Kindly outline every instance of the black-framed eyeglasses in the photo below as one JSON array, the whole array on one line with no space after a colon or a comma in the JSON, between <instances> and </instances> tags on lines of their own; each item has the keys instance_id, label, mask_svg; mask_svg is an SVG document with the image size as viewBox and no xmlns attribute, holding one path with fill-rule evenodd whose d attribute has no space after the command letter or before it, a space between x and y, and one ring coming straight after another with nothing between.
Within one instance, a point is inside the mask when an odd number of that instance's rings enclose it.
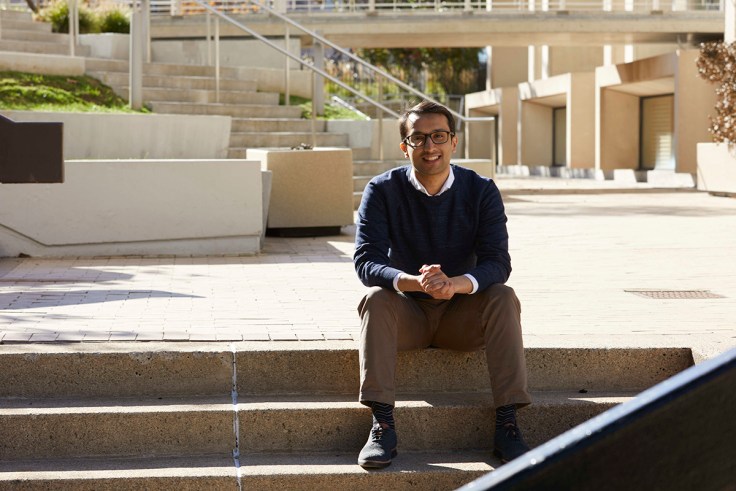
<instances>
[{"instance_id":1,"label":"black-framed eyeglasses","mask_svg":"<svg viewBox=\"0 0 736 491\"><path fill-rule=\"evenodd\" d=\"M405 144L413 148L424 147L426 142L428 135L433 143L439 145L447 143L454 134L456 133L448 131L436 131L428 134L422 133L415 133L408 136L403 140Z\"/></svg>"}]
</instances>

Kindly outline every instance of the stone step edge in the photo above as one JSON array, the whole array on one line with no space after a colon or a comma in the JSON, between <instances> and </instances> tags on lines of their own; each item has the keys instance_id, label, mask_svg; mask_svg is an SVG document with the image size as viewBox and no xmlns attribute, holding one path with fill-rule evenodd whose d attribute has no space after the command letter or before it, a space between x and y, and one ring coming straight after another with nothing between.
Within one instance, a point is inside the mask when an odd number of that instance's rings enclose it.
<instances>
[{"instance_id":1,"label":"stone step edge","mask_svg":"<svg viewBox=\"0 0 736 491\"><path fill-rule=\"evenodd\" d=\"M0 398L0 417L14 417L47 415L124 414L173 413L234 411L230 393L216 396L168 397L136 397L67 399L53 398ZM314 410L321 411L362 409L366 407L358 402L356 394L296 394L274 395L238 395L238 410L243 412L266 410L288 411L292 410L305 411ZM404 391L397 393L396 408L463 407L486 407L492 404L492 395L486 391L433 392L429 391ZM590 390L562 389L554 390L530 391L534 405L547 407L562 404L617 404L636 396L637 390Z\"/></svg>"},{"instance_id":2,"label":"stone step edge","mask_svg":"<svg viewBox=\"0 0 736 491\"><path fill-rule=\"evenodd\" d=\"M231 456L202 456L187 458L177 457L157 458L121 458L49 459L29 461L0 462L0 482L16 482L43 481L59 483L68 483L72 481L91 481L165 478L210 477L237 479L237 471ZM266 453L240 456L242 478L246 481L250 478L268 478L276 480L281 477L296 477L307 480L311 477L369 476L373 474L364 470L357 465L357 451L348 453ZM403 451L399 447L399 454L391 466L381 471L384 476L406 477L422 473L434 475L445 473L488 473L501 465L499 460L486 451L438 452Z\"/></svg>"}]
</instances>

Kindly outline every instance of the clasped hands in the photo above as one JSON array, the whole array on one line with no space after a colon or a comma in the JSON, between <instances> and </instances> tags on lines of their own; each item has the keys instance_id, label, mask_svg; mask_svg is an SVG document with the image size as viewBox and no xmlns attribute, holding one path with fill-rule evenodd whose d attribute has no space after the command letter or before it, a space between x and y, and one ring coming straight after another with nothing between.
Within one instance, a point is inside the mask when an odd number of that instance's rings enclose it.
<instances>
[{"instance_id":1,"label":"clasped hands","mask_svg":"<svg viewBox=\"0 0 736 491\"><path fill-rule=\"evenodd\" d=\"M419 269L420 275L418 278L419 283L423 291L436 299L442 299L449 300L458 292L453 281L441 270L441 266L437 264L431 265L424 265Z\"/></svg>"}]
</instances>

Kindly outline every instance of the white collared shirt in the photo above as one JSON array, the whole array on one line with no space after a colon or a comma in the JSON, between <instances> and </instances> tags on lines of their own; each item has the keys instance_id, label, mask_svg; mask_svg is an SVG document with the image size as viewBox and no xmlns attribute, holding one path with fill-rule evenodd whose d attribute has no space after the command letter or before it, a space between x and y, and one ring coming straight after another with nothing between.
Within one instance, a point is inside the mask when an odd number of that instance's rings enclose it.
<instances>
[{"instance_id":1,"label":"white collared shirt","mask_svg":"<svg viewBox=\"0 0 736 491\"><path fill-rule=\"evenodd\" d=\"M449 168L450 172L446 180L438 193L432 196L419 181L416 176L416 171L412 166L408 178L410 183L419 191L431 197L440 195L450 189L455 179L452 167ZM470 274L464 274L472 283L472 289L470 294L476 293L478 289L478 284L476 279ZM394 277L393 284L394 289L399 292L401 291L398 286L398 283L403 273L399 273Z\"/></svg>"},{"instance_id":2,"label":"white collared shirt","mask_svg":"<svg viewBox=\"0 0 736 491\"><path fill-rule=\"evenodd\" d=\"M409 182L418 190L422 192L428 196L439 196L450 188L454 182L455 179L454 174L452 167L449 168L449 174L446 180L443 184L440 190L436 194L432 195L427 191L425 187L421 184L416 176L416 171L414 167L412 167L409 174Z\"/></svg>"}]
</instances>

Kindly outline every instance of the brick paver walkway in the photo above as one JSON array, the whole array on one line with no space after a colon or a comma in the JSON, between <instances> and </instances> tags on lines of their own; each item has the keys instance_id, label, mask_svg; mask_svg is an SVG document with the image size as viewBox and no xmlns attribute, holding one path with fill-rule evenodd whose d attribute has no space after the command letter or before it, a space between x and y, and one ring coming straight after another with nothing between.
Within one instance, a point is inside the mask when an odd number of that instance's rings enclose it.
<instances>
[{"instance_id":1,"label":"brick paver walkway","mask_svg":"<svg viewBox=\"0 0 736 491\"><path fill-rule=\"evenodd\" d=\"M689 346L711 356L736 345L736 200L690 191L648 190L642 185L621 189L612 183L577 180L499 178L499 184L506 198L514 271L508 284L514 287L522 301L526 345L535 346ZM245 341L356 340L359 330L355 308L364 290L355 275L351 261L354 227L345 227L342 236L298 239L267 238L263 254L248 257L20 259L0 259L0 343L122 341ZM691 291L708 290L721 298L689 299L678 298L652 299L626 290Z\"/></svg>"}]
</instances>

